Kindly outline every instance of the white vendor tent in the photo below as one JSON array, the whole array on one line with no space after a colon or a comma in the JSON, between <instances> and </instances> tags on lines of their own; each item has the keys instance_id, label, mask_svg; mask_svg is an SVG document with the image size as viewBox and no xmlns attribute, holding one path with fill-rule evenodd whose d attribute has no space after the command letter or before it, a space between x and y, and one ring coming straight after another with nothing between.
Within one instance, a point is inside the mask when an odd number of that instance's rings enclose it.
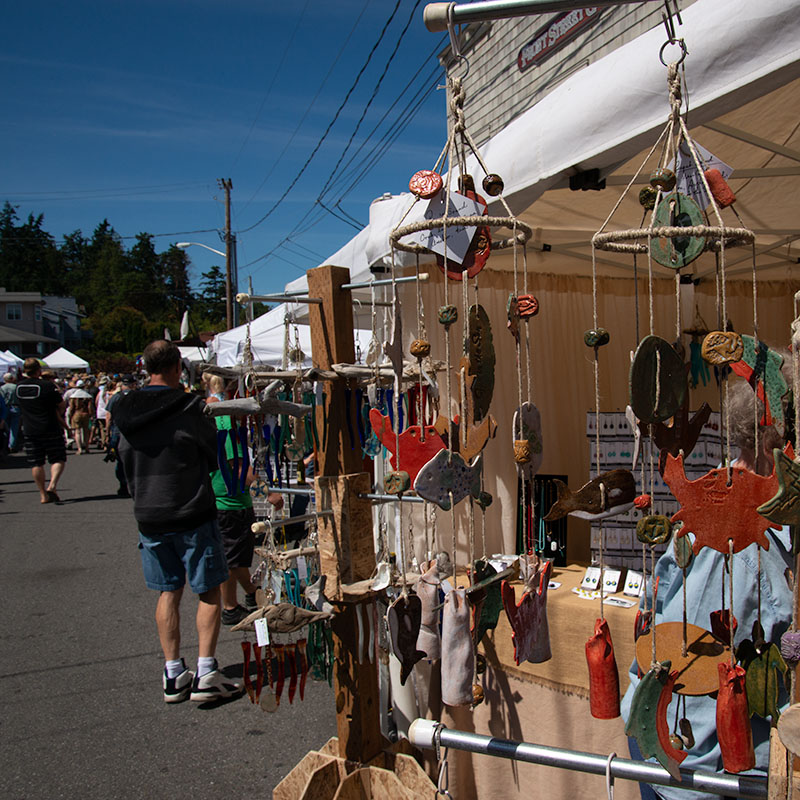
<instances>
[{"instance_id":1,"label":"white vendor tent","mask_svg":"<svg viewBox=\"0 0 800 800\"><path fill-rule=\"evenodd\" d=\"M13 360L7 355L0 350L0 371L4 372L10 369L15 368L19 366L15 360Z\"/></svg>"},{"instance_id":2,"label":"white vendor tent","mask_svg":"<svg viewBox=\"0 0 800 800\"><path fill-rule=\"evenodd\" d=\"M250 325L251 350L254 364L280 369L283 365L288 320L289 349L295 348L295 330L297 333L300 347L304 355L303 366L311 366L311 342L309 326L300 321L300 315L305 313L305 305L290 303L277 306L254 320ZM225 332L217 334L209 344L208 351L216 356L216 364L220 366L233 366L242 363L248 326L243 325ZM356 329L354 333L357 346L365 356L371 337L371 331Z\"/></svg>"},{"instance_id":3,"label":"white vendor tent","mask_svg":"<svg viewBox=\"0 0 800 800\"><path fill-rule=\"evenodd\" d=\"M72 353L65 348L61 347L43 359L45 363L50 369L59 370L89 370L89 363L83 359Z\"/></svg>"},{"instance_id":4,"label":"white vendor tent","mask_svg":"<svg viewBox=\"0 0 800 800\"><path fill-rule=\"evenodd\" d=\"M207 348L198 346L179 346L178 347L180 351L182 359L191 363L199 363L207 360Z\"/></svg>"},{"instance_id":5,"label":"white vendor tent","mask_svg":"<svg viewBox=\"0 0 800 800\"><path fill-rule=\"evenodd\" d=\"M4 359L13 364L17 366L22 367L24 363L24 359L21 358L15 354L11 351L7 349L1 354Z\"/></svg>"}]
</instances>

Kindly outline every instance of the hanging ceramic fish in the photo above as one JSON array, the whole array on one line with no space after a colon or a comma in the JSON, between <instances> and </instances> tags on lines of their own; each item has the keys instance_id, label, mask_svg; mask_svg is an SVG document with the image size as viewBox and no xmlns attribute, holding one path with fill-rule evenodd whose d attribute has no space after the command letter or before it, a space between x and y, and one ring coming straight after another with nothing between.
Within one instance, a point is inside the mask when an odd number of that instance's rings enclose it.
<instances>
[{"instance_id":1,"label":"hanging ceramic fish","mask_svg":"<svg viewBox=\"0 0 800 800\"><path fill-rule=\"evenodd\" d=\"M800 526L800 464L794 461L785 453L776 447L773 451L775 473L778 483L778 488L776 494L757 508L757 512L775 524L783 525Z\"/></svg>"},{"instance_id":2,"label":"hanging ceramic fish","mask_svg":"<svg viewBox=\"0 0 800 800\"><path fill-rule=\"evenodd\" d=\"M678 671L670 671L671 665L669 659L656 664L642 677L634 693L629 718L625 730L627 735L635 738L644 758L655 757L662 766L677 780L681 780L679 765L687 756L686 752L673 747L670 739L667 713Z\"/></svg>"},{"instance_id":3,"label":"hanging ceramic fish","mask_svg":"<svg viewBox=\"0 0 800 800\"><path fill-rule=\"evenodd\" d=\"M517 665L524 661L539 663L549 660L551 655L547 614L547 590L552 568L552 561L540 561L531 571L523 595L517 604L513 585L508 581L503 581L501 586L503 606L512 629L512 641L514 645L514 658Z\"/></svg>"},{"instance_id":4,"label":"hanging ceramic fish","mask_svg":"<svg viewBox=\"0 0 800 800\"><path fill-rule=\"evenodd\" d=\"M682 521L683 525L677 535L682 537L691 532L696 535L692 551L696 554L705 546L727 554L729 538L733 540L735 553L755 542L765 549L769 549L769 541L764 533L771 523L757 512L756 508L774 495L778 484L775 475L763 476L741 467L731 468L731 484L728 484L728 469L714 469L694 481L686 480L683 458L679 455L676 459L668 454L663 479L680 505L679 511L671 517L673 522ZM731 526L730 520L736 520L738 524Z\"/></svg>"},{"instance_id":5,"label":"hanging ceramic fish","mask_svg":"<svg viewBox=\"0 0 800 800\"><path fill-rule=\"evenodd\" d=\"M583 486L574 494L561 480L553 479L557 489L557 499L544 518L548 522L560 519L569 514L586 520L598 520L620 514L633 508L636 495L635 479L629 470L616 469L601 474Z\"/></svg>"},{"instance_id":6,"label":"hanging ceramic fish","mask_svg":"<svg viewBox=\"0 0 800 800\"><path fill-rule=\"evenodd\" d=\"M596 619L594 633L586 643L585 650L589 673L590 693L590 710L593 717L599 719L612 719L620 716L620 703L619 678L611 636L607 621L603 619Z\"/></svg>"},{"instance_id":7,"label":"hanging ceramic fish","mask_svg":"<svg viewBox=\"0 0 800 800\"><path fill-rule=\"evenodd\" d=\"M755 757L750 719L745 688L745 670L740 666L721 662L718 666L719 676L719 688L716 706L716 730L722 756L723 768L728 772L736 773L751 769L755 766Z\"/></svg>"},{"instance_id":8,"label":"hanging ceramic fish","mask_svg":"<svg viewBox=\"0 0 800 800\"><path fill-rule=\"evenodd\" d=\"M480 498L481 488L482 454L478 456L472 464L468 465L459 454L442 449L420 470L414 482L414 488L417 494L424 499L434 503L444 510L450 510L451 503L456 504L470 494L476 499Z\"/></svg>"},{"instance_id":9,"label":"hanging ceramic fish","mask_svg":"<svg viewBox=\"0 0 800 800\"><path fill-rule=\"evenodd\" d=\"M463 706L472 705L473 699L474 650L470 627L470 612L464 589L452 589L445 598L442 619L442 703L451 706Z\"/></svg>"},{"instance_id":10,"label":"hanging ceramic fish","mask_svg":"<svg viewBox=\"0 0 800 800\"><path fill-rule=\"evenodd\" d=\"M689 394L687 393L684 403L673 418L672 424L668 426L661 422L654 424L652 434L653 440L660 451L659 466L659 472L663 474L667 454L677 457L682 450L685 459L693 450L705 425L711 414L711 408L705 401L689 420Z\"/></svg>"},{"instance_id":11,"label":"hanging ceramic fish","mask_svg":"<svg viewBox=\"0 0 800 800\"><path fill-rule=\"evenodd\" d=\"M473 629L475 646L479 644L488 630L492 630L496 628L503 605L500 583L494 581L480 590L484 593L479 615L475 615ZM474 583L479 583L488 579L497 574L497 570L486 560L481 559L475 561L473 568Z\"/></svg>"},{"instance_id":12,"label":"hanging ceramic fish","mask_svg":"<svg viewBox=\"0 0 800 800\"><path fill-rule=\"evenodd\" d=\"M422 606L419 598L415 595L400 596L388 609L387 618L393 653L401 663L401 684L405 685L414 665L427 654L417 649L416 644L420 629L421 622Z\"/></svg>"}]
</instances>

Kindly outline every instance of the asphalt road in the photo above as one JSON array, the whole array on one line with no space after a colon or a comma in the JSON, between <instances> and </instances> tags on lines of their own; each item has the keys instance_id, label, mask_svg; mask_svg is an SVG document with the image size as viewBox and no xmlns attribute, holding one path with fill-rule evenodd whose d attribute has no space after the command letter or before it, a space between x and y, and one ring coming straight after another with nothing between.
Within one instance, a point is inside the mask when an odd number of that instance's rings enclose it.
<instances>
[{"instance_id":1,"label":"asphalt road","mask_svg":"<svg viewBox=\"0 0 800 800\"><path fill-rule=\"evenodd\" d=\"M70 455L58 490L62 503L41 505L23 454L0 459L0 584L2 601L0 667L0 798L166 798L170 800L214 798L269 797L274 786L309 750L319 747L336 732L333 692L325 683L308 682L304 701L289 705L285 694L277 713L267 714L244 698L212 708L188 702L168 706L162 700L161 677L163 662L153 618L156 594L143 585L131 500L117 498L113 467L95 453L82 456ZM228 676L242 676L240 636L223 628L216 656ZM192 670L196 662L195 602L188 590L183 601L183 655Z\"/></svg>"}]
</instances>

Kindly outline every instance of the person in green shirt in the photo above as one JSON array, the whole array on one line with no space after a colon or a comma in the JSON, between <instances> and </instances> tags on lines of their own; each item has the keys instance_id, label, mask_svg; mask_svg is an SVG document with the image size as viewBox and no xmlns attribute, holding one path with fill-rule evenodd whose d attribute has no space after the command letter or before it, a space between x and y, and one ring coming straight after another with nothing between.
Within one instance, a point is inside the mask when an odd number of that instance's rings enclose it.
<instances>
[{"instance_id":1,"label":"person in green shirt","mask_svg":"<svg viewBox=\"0 0 800 800\"><path fill-rule=\"evenodd\" d=\"M255 537L251 527L255 520L249 486L256 479L251 468L248 473L244 492L238 492L240 483L236 482L236 493L230 497L220 469L211 473L212 486L216 499L217 514L230 576L221 586L222 602L222 622L226 625L235 625L257 608L255 597L256 587L251 581L250 572L254 553ZM230 416L216 416L215 420L218 430L231 430L233 424ZM226 455L231 473L234 463L234 452L231 436L225 438ZM237 602L237 584L244 589L244 606ZM242 464L241 445L237 442L238 460Z\"/></svg>"}]
</instances>

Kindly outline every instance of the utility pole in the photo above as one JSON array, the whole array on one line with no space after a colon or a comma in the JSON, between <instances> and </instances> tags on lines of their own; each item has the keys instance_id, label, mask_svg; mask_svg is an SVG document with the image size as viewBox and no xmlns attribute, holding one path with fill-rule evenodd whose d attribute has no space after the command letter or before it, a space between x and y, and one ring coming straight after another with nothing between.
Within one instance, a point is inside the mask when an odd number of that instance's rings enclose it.
<instances>
[{"instance_id":1,"label":"utility pole","mask_svg":"<svg viewBox=\"0 0 800 800\"><path fill-rule=\"evenodd\" d=\"M231 227L231 207L230 194L232 187L232 182L230 178L227 179L218 179L218 184L221 189L225 191L225 237L226 271L226 327L229 331L233 326L232 287L232 260L233 253Z\"/></svg>"}]
</instances>

